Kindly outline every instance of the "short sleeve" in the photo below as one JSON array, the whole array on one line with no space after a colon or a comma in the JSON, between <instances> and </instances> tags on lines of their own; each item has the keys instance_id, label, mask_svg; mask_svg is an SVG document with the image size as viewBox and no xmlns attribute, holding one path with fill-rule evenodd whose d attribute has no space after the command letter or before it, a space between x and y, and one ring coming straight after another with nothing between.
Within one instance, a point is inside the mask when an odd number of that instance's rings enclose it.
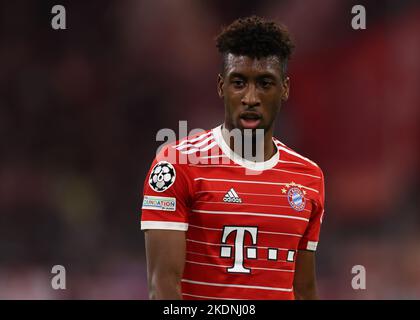
<instances>
[{"instance_id":1,"label":"short sleeve","mask_svg":"<svg viewBox=\"0 0 420 320\"><path fill-rule=\"evenodd\" d=\"M298 249L303 250L316 251L319 240L320 231L324 213L325 195L325 188L324 175L320 169L320 174L321 178L317 190L318 191L317 196L313 201L313 207L310 219L305 232L302 238L299 243Z\"/></svg>"},{"instance_id":2,"label":"short sleeve","mask_svg":"<svg viewBox=\"0 0 420 320\"><path fill-rule=\"evenodd\" d=\"M143 197L141 219L141 230L153 229L176 230L184 231L188 230L188 215L190 211L191 195L192 194L190 182L184 166L169 161L161 160L157 157L153 162L144 182Z\"/></svg>"}]
</instances>

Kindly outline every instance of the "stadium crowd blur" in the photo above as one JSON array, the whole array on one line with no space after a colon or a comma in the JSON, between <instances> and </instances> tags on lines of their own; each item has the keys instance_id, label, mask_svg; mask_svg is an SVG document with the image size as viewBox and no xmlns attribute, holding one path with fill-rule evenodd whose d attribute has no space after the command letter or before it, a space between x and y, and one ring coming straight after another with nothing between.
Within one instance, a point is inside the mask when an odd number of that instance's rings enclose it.
<instances>
[{"instance_id":1,"label":"stadium crowd blur","mask_svg":"<svg viewBox=\"0 0 420 320\"><path fill-rule=\"evenodd\" d=\"M223 106L216 93L216 77L221 62L213 41L220 28L238 17L256 14L287 24L296 42L296 50L289 67L292 96L281 112L276 127L276 137L320 165L326 177L326 210L317 257L318 287L322 299L420 299L419 125L420 95L420 4L416 1L264 1L252 2L234 1L156 0L122 1L75 1L65 4L67 30L53 30L50 23L52 3L45 1L1 1L0 10L0 299L6 299L147 299L147 288L144 237L138 226L144 178L160 142L155 139L158 130L168 127L178 132L178 120L187 120L189 129L214 127L223 121ZM351 7L363 3L367 11L367 30L351 29ZM63 265L66 269L66 290L52 290L50 282L52 265ZM351 285L353 265L365 266L367 274L366 290L354 290Z\"/></svg>"}]
</instances>

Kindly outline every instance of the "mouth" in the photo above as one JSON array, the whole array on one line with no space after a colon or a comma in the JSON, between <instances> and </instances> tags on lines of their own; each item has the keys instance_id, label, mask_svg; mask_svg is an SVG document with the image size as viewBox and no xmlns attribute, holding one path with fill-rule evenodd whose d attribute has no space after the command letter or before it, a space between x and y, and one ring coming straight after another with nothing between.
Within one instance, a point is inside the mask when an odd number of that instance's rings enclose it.
<instances>
[{"instance_id":1,"label":"mouth","mask_svg":"<svg viewBox=\"0 0 420 320\"><path fill-rule=\"evenodd\" d=\"M262 117L260 113L251 111L245 111L240 114L240 122L241 124L244 129L256 129L259 125L261 123Z\"/></svg>"}]
</instances>

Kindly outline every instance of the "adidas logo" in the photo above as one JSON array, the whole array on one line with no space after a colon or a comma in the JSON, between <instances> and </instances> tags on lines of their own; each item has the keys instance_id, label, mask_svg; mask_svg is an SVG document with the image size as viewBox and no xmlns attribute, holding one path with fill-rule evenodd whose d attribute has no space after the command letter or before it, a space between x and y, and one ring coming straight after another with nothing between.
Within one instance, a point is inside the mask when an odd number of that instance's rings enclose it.
<instances>
[{"instance_id":1,"label":"adidas logo","mask_svg":"<svg viewBox=\"0 0 420 320\"><path fill-rule=\"evenodd\" d=\"M237 203L242 203L242 200L237 194L233 188L231 188L225 195L223 199L224 202Z\"/></svg>"}]
</instances>

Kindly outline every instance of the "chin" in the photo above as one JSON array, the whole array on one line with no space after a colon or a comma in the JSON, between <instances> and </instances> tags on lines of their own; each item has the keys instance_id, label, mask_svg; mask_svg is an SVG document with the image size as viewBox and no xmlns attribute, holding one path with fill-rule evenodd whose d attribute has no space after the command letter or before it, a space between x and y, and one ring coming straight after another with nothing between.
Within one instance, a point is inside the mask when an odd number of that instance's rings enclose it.
<instances>
[{"instance_id":1,"label":"chin","mask_svg":"<svg viewBox=\"0 0 420 320\"><path fill-rule=\"evenodd\" d=\"M264 132L264 135L267 131L267 129L263 127L259 127L250 129L248 128L238 127L238 129L240 129L243 133L246 130L250 130L252 131L252 135L255 136L257 132L257 130L264 130L263 134Z\"/></svg>"}]
</instances>

